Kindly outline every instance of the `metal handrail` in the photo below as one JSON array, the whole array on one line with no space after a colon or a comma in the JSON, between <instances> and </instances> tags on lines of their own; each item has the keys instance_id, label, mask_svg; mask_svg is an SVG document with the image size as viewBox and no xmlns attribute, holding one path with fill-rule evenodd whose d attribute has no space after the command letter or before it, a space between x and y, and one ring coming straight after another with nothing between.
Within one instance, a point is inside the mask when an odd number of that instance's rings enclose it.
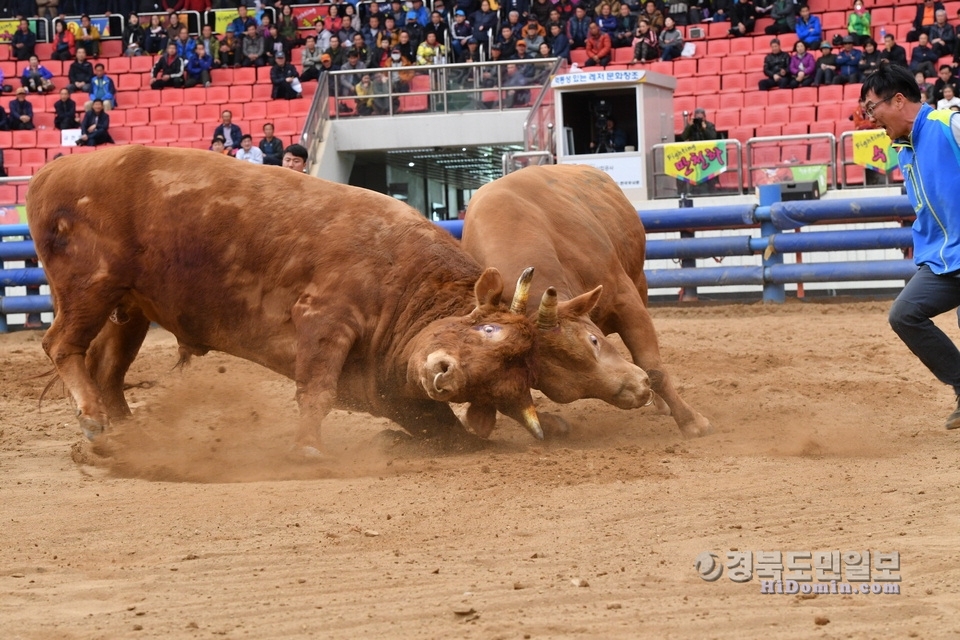
<instances>
[{"instance_id":1,"label":"metal handrail","mask_svg":"<svg viewBox=\"0 0 960 640\"><path fill-rule=\"evenodd\" d=\"M315 93L305 121L300 141L308 150L308 157L313 159L312 164L317 162L317 149L323 141L323 135L326 123L329 119L329 110L328 106L329 88L326 82L320 81ZM309 174L312 170L312 166L307 168Z\"/></svg>"},{"instance_id":2,"label":"metal handrail","mask_svg":"<svg viewBox=\"0 0 960 640\"><path fill-rule=\"evenodd\" d=\"M542 137L544 125L549 132L546 138L548 149L552 154L556 152L555 110L551 108L544 110L543 103L546 97L553 95L552 79L555 75L566 73L568 68L568 64L565 58L557 58L550 72L547 83L547 87L537 96L523 125L525 151L543 151ZM535 124L534 119L540 121Z\"/></svg>"},{"instance_id":3,"label":"metal handrail","mask_svg":"<svg viewBox=\"0 0 960 640\"><path fill-rule=\"evenodd\" d=\"M507 152L502 155L502 174L506 175L527 166L538 165L547 165L554 164L555 157L553 151L526 151L524 152ZM529 162L535 159L540 159L540 162Z\"/></svg>"}]
</instances>

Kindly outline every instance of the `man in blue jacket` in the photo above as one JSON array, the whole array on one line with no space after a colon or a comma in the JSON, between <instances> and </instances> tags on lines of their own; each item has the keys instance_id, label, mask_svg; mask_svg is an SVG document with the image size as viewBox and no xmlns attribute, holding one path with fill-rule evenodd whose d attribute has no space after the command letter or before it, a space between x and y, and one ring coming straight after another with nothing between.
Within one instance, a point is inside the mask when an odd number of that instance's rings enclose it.
<instances>
[{"instance_id":1,"label":"man in blue jacket","mask_svg":"<svg viewBox=\"0 0 960 640\"><path fill-rule=\"evenodd\" d=\"M90 111L95 100L100 100L105 110L109 110L117 105L116 98L117 91L113 80L105 75L105 69L103 63L97 63L94 68L94 76L91 80L90 100L84 106L85 111Z\"/></svg>"},{"instance_id":2,"label":"man in blue jacket","mask_svg":"<svg viewBox=\"0 0 960 640\"><path fill-rule=\"evenodd\" d=\"M795 30L797 36L799 40L804 42L808 51L814 51L818 49L822 40L822 25L819 17L811 15L809 7L805 4L800 7L799 16L796 21Z\"/></svg>"},{"instance_id":3,"label":"man in blue jacket","mask_svg":"<svg viewBox=\"0 0 960 640\"><path fill-rule=\"evenodd\" d=\"M859 66L862 56L862 52L854 48L854 38L849 35L843 37L843 46L836 58L837 74L832 84L839 84L856 83L861 81L861 76Z\"/></svg>"},{"instance_id":4,"label":"man in blue jacket","mask_svg":"<svg viewBox=\"0 0 960 640\"><path fill-rule=\"evenodd\" d=\"M960 352L949 337L932 322L931 318L960 306L960 200L955 196L960 190L960 113L948 110L934 110L930 105L922 103L920 91L915 80L907 69L894 65L885 65L864 81L860 96L866 116L885 131L899 151L899 166L903 174L906 191L916 213L916 220L913 225L914 260L919 268L898 296L889 313L891 327L909 348L940 381L952 387L957 399L957 406L946 422L946 429L960 428Z\"/></svg>"}]
</instances>

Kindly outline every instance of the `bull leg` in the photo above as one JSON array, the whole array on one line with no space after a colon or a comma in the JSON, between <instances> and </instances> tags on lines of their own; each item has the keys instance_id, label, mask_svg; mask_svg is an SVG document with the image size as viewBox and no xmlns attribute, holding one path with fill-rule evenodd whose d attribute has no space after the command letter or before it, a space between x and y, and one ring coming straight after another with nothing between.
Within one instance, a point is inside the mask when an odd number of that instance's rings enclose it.
<instances>
[{"instance_id":1,"label":"bull leg","mask_svg":"<svg viewBox=\"0 0 960 640\"><path fill-rule=\"evenodd\" d=\"M86 357L87 368L102 393L108 415L112 419L120 419L131 415L123 390L125 374L136 357L149 328L150 322L139 307L123 307L115 310L100 332L90 345Z\"/></svg>"},{"instance_id":2,"label":"bull leg","mask_svg":"<svg viewBox=\"0 0 960 640\"><path fill-rule=\"evenodd\" d=\"M304 293L292 309L292 320L296 329L297 338L295 371L296 397L300 411L299 427L296 438L296 445L307 456L320 456L320 429L322 421L335 405L338 382L346 359L359 333L350 322L350 314L341 310L322 307L313 296Z\"/></svg>"},{"instance_id":3,"label":"bull leg","mask_svg":"<svg viewBox=\"0 0 960 640\"><path fill-rule=\"evenodd\" d=\"M611 331L619 334L630 352L635 363L649 374L652 389L666 403L684 437L696 437L708 434L713 430L709 421L685 402L676 391L670 374L663 368L655 329L648 311L641 301L639 294L627 291L622 293L622 302L618 305L616 325L610 327Z\"/></svg>"},{"instance_id":4,"label":"bull leg","mask_svg":"<svg viewBox=\"0 0 960 640\"><path fill-rule=\"evenodd\" d=\"M88 348L104 326L112 309L118 304L121 294L102 291L92 291L88 289L80 297L71 291L66 295L55 295L56 311L53 323L44 336L42 346L54 365L58 374L76 403L79 423L86 437L92 440L103 432L109 424L108 412L100 389L87 368L85 361Z\"/></svg>"},{"instance_id":5,"label":"bull leg","mask_svg":"<svg viewBox=\"0 0 960 640\"><path fill-rule=\"evenodd\" d=\"M394 401L394 408L389 417L414 437L433 442L441 448L447 450L471 451L480 449L486 446L486 440L467 431L448 404L430 400ZM491 408L495 414L496 410Z\"/></svg>"}]
</instances>

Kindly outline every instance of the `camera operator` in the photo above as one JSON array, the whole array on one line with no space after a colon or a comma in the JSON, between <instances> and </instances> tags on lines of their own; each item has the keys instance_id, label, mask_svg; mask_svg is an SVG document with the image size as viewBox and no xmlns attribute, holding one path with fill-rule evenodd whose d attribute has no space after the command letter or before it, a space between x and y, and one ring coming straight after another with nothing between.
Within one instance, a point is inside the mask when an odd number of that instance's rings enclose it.
<instances>
[{"instance_id":1,"label":"camera operator","mask_svg":"<svg viewBox=\"0 0 960 640\"><path fill-rule=\"evenodd\" d=\"M591 141L590 146L591 152L596 153L624 152L626 144L626 135L623 130L617 127L615 122L612 117L608 117L605 122L602 128L598 128L596 141Z\"/></svg>"},{"instance_id":2,"label":"camera operator","mask_svg":"<svg viewBox=\"0 0 960 640\"><path fill-rule=\"evenodd\" d=\"M689 114L685 112L684 117L685 127L681 135L682 141L699 141L720 139L719 138L714 124L706 120L705 109L697 107L694 111L692 120L689 118Z\"/></svg>"}]
</instances>

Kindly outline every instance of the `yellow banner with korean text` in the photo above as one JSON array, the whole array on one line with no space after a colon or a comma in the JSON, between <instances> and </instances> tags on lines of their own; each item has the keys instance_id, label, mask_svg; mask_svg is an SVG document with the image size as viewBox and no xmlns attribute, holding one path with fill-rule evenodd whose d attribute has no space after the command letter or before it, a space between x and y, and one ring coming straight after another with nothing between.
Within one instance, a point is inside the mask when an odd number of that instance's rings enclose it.
<instances>
[{"instance_id":1,"label":"yellow banner with korean text","mask_svg":"<svg viewBox=\"0 0 960 640\"><path fill-rule=\"evenodd\" d=\"M214 10L215 20L214 32L218 34L225 34L231 22L239 16L237 9L228 9L226 10Z\"/></svg>"},{"instance_id":2,"label":"yellow banner with korean text","mask_svg":"<svg viewBox=\"0 0 960 640\"><path fill-rule=\"evenodd\" d=\"M722 140L712 140L708 141L684 142L664 145L664 167L667 175L695 185L700 184L726 171L728 166L726 142Z\"/></svg>"},{"instance_id":3,"label":"yellow banner with korean text","mask_svg":"<svg viewBox=\"0 0 960 640\"><path fill-rule=\"evenodd\" d=\"M854 131L852 135L853 151L853 160L854 164L885 174L897 167L898 163L898 156L896 151L892 146L890 139L882 129Z\"/></svg>"}]
</instances>

